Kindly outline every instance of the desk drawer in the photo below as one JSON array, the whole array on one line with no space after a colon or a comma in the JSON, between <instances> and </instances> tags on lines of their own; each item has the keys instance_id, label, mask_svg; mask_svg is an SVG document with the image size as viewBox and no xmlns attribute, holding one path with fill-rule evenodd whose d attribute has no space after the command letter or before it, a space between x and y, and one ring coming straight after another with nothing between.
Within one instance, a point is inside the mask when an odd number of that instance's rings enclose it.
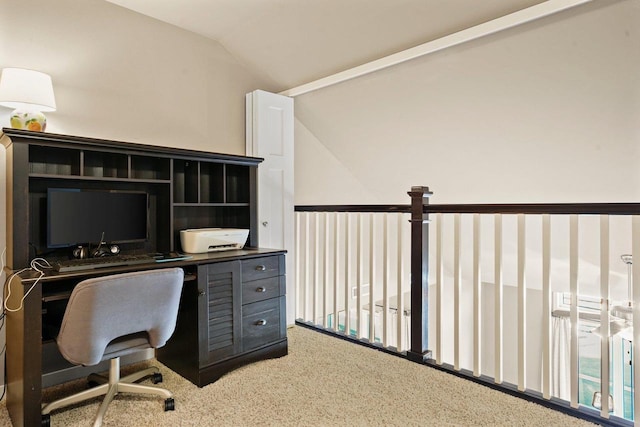
<instances>
[{"instance_id":1,"label":"desk drawer","mask_svg":"<svg viewBox=\"0 0 640 427\"><path fill-rule=\"evenodd\" d=\"M247 304L272 298L278 297L285 294L284 286L285 288L284 277L283 275L260 280L255 280L251 282L244 282L242 285L242 304Z\"/></svg>"},{"instance_id":2,"label":"desk drawer","mask_svg":"<svg viewBox=\"0 0 640 427\"><path fill-rule=\"evenodd\" d=\"M280 270L280 265L282 256L269 256L243 260L242 263L242 278L243 282L257 280L265 278L272 277L284 274L284 272Z\"/></svg>"},{"instance_id":3,"label":"desk drawer","mask_svg":"<svg viewBox=\"0 0 640 427\"><path fill-rule=\"evenodd\" d=\"M269 278L242 283L242 303L246 304L273 298L284 295L285 291L285 276L278 276Z\"/></svg>"},{"instance_id":4,"label":"desk drawer","mask_svg":"<svg viewBox=\"0 0 640 427\"><path fill-rule=\"evenodd\" d=\"M257 302L243 306L243 317L242 321L243 327L243 351L247 351L261 346L277 340L284 336L285 332L285 325L283 321L284 309L280 306L284 304L284 297L279 297Z\"/></svg>"}]
</instances>

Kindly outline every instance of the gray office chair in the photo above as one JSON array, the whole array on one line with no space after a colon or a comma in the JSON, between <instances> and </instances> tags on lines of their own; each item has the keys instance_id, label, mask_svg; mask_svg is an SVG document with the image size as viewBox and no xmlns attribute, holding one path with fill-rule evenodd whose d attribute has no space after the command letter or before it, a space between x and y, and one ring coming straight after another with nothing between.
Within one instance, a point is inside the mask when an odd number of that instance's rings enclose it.
<instances>
[{"instance_id":1,"label":"gray office chair","mask_svg":"<svg viewBox=\"0 0 640 427\"><path fill-rule=\"evenodd\" d=\"M68 303L57 339L58 348L66 360L77 365L92 366L110 358L109 379L92 374L88 380L102 384L68 397L43 405L42 412L42 425L50 425L50 411L96 397L105 395L94 422L94 426L100 426L109 404L117 393L121 392L158 395L165 398L165 411L174 409L173 394L166 389L133 383L152 374L155 383L162 380L157 368L152 367L120 379L119 357L143 349L162 347L174 332L183 282L184 271L179 268L171 268L120 274L90 279L80 282L73 290Z\"/></svg>"}]
</instances>

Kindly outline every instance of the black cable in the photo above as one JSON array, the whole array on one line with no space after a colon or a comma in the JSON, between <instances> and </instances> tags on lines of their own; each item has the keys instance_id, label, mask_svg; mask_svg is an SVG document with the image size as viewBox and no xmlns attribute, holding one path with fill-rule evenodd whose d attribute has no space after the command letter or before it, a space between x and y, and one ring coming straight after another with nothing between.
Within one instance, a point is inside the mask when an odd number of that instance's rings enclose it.
<instances>
[{"instance_id":1,"label":"black cable","mask_svg":"<svg viewBox=\"0 0 640 427\"><path fill-rule=\"evenodd\" d=\"M32 259L40 257L44 257L53 253L57 251L54 249L47 251L43 252L39 252L39 250L37 246L30 242L28 242L28 244L32 250L33 254L34 255L29 258Z\"/></svg>"}]
</instances>

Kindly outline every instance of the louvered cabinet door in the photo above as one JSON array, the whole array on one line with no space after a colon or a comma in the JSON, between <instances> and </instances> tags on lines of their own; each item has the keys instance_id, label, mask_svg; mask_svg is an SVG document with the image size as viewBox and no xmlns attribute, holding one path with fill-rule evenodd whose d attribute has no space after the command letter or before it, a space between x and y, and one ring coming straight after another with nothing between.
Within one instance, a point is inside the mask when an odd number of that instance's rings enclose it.
<instances>
[{"instance_id":1,"label":"louvered cabinet door","mask_svg":"<svg viewBox=\"0 0 640 427\"><path fill-rule=\"evenodd\" d=\"M241 261L230 261L199 266L198 285L200 294L199 303L199 331L200 355L199 360L200 368L240 353L242 341L241 298Z\"/></svg>"}]
</instances>

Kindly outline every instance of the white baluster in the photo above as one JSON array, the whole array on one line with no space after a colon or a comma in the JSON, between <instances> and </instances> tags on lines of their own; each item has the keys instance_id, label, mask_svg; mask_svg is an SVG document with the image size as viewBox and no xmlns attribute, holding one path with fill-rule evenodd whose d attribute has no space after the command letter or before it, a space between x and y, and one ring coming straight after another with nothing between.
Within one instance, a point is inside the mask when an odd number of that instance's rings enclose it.
<instances>
[{"instance_id":1,"label":"white baluster","mask_svg":"<svg viewBox=\"0 0 640 427\"><path fill-rule=\"evenodd\" d=\"M482 288L480 263L481 257L481 218L479 214L473 214L473 298L474 334L473 339L474 351L474 360L473 375L477 377L481 376L482 345L481 347L482 329L482 315L481 311L482 301Z\"/></svg>"},{"instance_id":2,"label":"white baluster","mask_svg":"<svg viewBox=\"0 0 640 427\"><path fill-rule=\"evenodd\" d=\"M526 391L526 283L525 279L526 267L526 218L524 214L519 214L517 230L518 238L517 260L518 266L518 359L518 391Z\"/></svg>"},{"instance_id":3,"label":"white baluster","mask_svg":"<svg viewBox=\"0 0 640 427\"><path fill-rule=\"evenodd\" d=\"M570 352L570 402L572 408L578 408L579 378L579 369L578 326L578 275L579 261L578 254L579 250L578 229L578 215L570 215L570 253L569 257L570 269L570 290L571 296L570 319L571 329Z\"/></svg>"},{"instance_id":4,"label":"white baluster","mask_svg":"<svg viewBox=\"0 0 640 427\"><path fill-rule=\"evenodd\" d=\"M601 306L600 319L601 341L601 364L600 368L601 376L601 386L600 390L601 396L601 416L604 418L609 418L609 359L610 337L609 310L609 285L610 265L609 261L610 253L609 215L600 215L600 292Z\"/></svg>"},{"instance_id":5,"label":"white baluster","mask_svg":"<svg viewBox=\"0 0 640 427\"><path fill-rule=\"evenodd\" d=\"M454 217L454 297L454 370L460 370L460 335L461 319L460 302L462 289L461 288L461 264L460 260L461 246L461 235L460 231L461 225L461 218L460 214L455 214Z\"/></svg>"},{"instance_id":6,"label":"white baluster","mask_svg":"<svg viewBox=\"0 0 640 427\"><path fill-rule=\"evenodd\" d=\"M442 255L443 223L443 215L439 212L436 216L435 226L436 228L436 292L435 325L435 346L434 350L436 362L438 365L442 365L442 320L443 288L443 259Z\"/></svg>"},{"instance_id":7,"label":"white baluster","mask_svg":"<svg viewBox=\"0 0 640 427\"><path fill-rule=\"evenodd\" d=\"M495 301L494 305L495 317L494 333L495 337L495 383L501 384L503 380L503 321L504 305L503 297L504 291L503 287L502 260L502 214L496 214L494 218L494 271L495 293Z\"/></svg>"},{"instance_id":8,"label":"white baluster","mask_svg":"<svg viewBox=\"0 0 640 427\"><path fill-rule=\"evenodd\" d=\"M543 215L542 218L542 335L543 339L542 370L542 388L543 398L550 399L551 373L551 338L552 334L551 323L551 302L550 279L550 248L551 240L550 215Z\"/></svg>"}]
</instances>

